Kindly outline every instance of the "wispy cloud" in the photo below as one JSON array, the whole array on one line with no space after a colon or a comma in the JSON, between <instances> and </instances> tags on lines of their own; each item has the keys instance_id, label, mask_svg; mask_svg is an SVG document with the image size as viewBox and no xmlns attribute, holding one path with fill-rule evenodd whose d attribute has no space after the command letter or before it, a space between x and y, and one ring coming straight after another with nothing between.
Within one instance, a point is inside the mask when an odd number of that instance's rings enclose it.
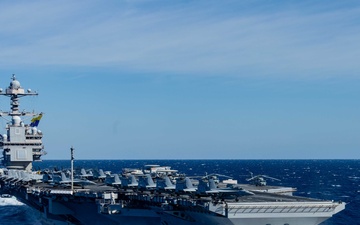
<instances>
[{"instance_id":1,"label":"wispy cloud","mask_svg":"<svg viewBox=\"0 0 360 225\"><path fill-rule=\"evenodd\" d=\"M20 3L0 3L0 64L5 65L24 64L43 65L118 66L126 69L152 72L243 75L309 76L338 75L358 75L360 68L358 61L360 54L360 23L360 5L340 5L343 3L315 4L308 2L291 5L285 2L270 3L266 2L247 3L208 1L200 1L176 3L137 1L109 1L105 3L101 1L63 1L57 5L48 1L32 1Z\"/></svg>"}]
</instances>

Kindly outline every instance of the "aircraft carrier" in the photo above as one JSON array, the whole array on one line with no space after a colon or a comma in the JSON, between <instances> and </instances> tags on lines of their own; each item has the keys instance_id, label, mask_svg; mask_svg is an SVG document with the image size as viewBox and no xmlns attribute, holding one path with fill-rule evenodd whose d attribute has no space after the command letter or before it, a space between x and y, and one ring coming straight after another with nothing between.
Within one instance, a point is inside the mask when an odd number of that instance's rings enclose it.
<instances>
[{"instance_id":1,"label":"aircraft carrier","mask_svg":"<svg viewBox=\"0 0 360 225\"><path fill-rule=\"evenodd\" d=\"M1 192L12 195L35 209L41 219L41 224L74 224L95 225L99 224L146 225L194 225L198 224L247 225L314 225L319 224L345 208L346 203L293 196L294 188L267 186L263 178L256 176L248 180L256 181L253 185L238 185L236 180L229 179L220 181L219 175L209 175L199 178L191 178L179 173L171 168L157 165L147 165L144 170L126 169L120 174L113 174L99 170L97 174L83 170L76 174L73 168L73 148L71 148L71 169L64 171L33 171L32 162L41 160L41 156L45 154L44 147L42 141L43 134L38 128L42 113L19 111L19 98L39 94L29 89L25 91L21 86L14 74L7 90L0 89L0 95L10 97L10 104L11 108L9 112L0 111L2 119L9 118L4 134L0 136L0 144L3 151L2 163L4 167L0 171Z\"/></svg>"}]
</instances>

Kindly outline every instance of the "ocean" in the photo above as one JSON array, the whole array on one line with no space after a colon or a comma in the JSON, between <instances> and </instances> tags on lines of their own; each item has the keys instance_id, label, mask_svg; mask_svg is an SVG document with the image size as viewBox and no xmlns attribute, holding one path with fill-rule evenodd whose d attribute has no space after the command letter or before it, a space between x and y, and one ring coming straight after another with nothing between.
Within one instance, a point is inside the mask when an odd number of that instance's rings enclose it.
<instances>
[{"instance_id":1,"label":"ocean","mask_svg":"<svg viewBox=\"0 0 360 225\"><path fill-rule=\"evenodd\" d=\"M269 185L275 185L288 186L297 188L295 195L328 200L342 201L347 203L346 209L336 215L320 225L360 225L360 160L75 160L74 165L75 169L86 168L101 169L115 173L121 173L122 168L141 168L147 164L158 164L164 166L170 166L175 169L190 176L202 176L206 173L210 174L215 173L233 177L233 179L237 179L239 183L247 183L246 179L250 178L250 171L255 175L266 175L282 180L278 181L267 180ZM33 209L19 202L15 199L3 199L0 203L0 225L20 224L33 225L41 224L39 220L34 216ZM70 168L70 161L64 160L45 160L41 162L34 163L34 169L63 169Z\"/></svg>"}]
</instances>

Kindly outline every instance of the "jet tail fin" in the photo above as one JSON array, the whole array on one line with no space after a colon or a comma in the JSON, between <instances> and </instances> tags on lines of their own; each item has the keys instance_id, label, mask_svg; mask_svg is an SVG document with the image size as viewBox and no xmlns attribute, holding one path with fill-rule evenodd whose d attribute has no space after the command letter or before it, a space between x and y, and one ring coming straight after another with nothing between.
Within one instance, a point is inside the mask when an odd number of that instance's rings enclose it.
<instances>
[{"instance_id":1,"label":"jet tail fin","mask_svg":"<svg viewBox=\"0 0 360 225\"><path fill-rule=\"evenodd\" d=\"M120 184L121 182L120 178L119 177L117 173L116 175L115 173L114 178L115 183L116 183Z\"/></svg>"},{"instance_id":2,"label":"jet tail fin","mask_svg":"<svg viewBox=\"0 0 360 225\"><path fill-rule=\"evenodd\" d=\"M191 189L189 188L194 188L194 187L190 179L191 178L186 177L185 179L186 183L186 188Z\"/></svg>"},{"instance_id":3,"label":"jet tail fin","mask_svg":"<svg viewBox=\"0 0 360 225\"><path fill-rule=\"evenodd\" d=\"M61 172L61 177L62 181L64 181L68 180L68 179L65 174L66 173Z\"/></svg>"},{"instance_id":4,"label":"jet tail fin","mask_svg":"<svg viewBox=\"0 0 360 225\"><path fill-rule=\"evenodd\" d=\"M147 182L148 185L152 186L156 185L155 184L151 176L149 175L151 174L146 174Z\"/></svg>"},{"instance_id":5,"label":"jet tail fin","mask_svg":"<svg viewBox=\"0 0 360 225\"><path fill-rule=\"evenodd\" d=\"M165 181L166 187L170 187L173 186L172 182L171 182L169 177L167 176L165 176Z\"/></svg>"},{"instance_id":6,"label":"jet tail fin","mask_svg":"<svg viewBox=\"0 0 360 225\"><path fill-rule=\"evenodd\" d=\"M214 180L213 179L209 179L209 186L210 190L217 189L217 187Z\"/></svg>"},{"instance_id":7,"label":"jet tail fin","mask_svg":"<svg viewBox=\"0 0 360 225\"><path fill-rule=\"evenodd\" d=\"M203 193L210 190L209 189L208 183L203 180L200 179L199 181L198 190L199 192Z\"/></svg>"},{"instance_id":8,"label":"jet tail fin","mask_svg":"<svg viewBox=\"0 0 360 225\"><path fill-rule=\"evenodd\" d=\"M131 175L131 184L133 185L137 185L138 182L137 181L134 175Z\"/></svg>"},{"instance_id":9,"label":"jet tail fin","mask_svg":"<svg viewBox=\"0 0 360 225\"><path fill-rule=\"evenodd\" d=\"M99 172L100 176L104 176L105 177L106 176L102 169L99 169Z\"/></svg>"}]
</instances>

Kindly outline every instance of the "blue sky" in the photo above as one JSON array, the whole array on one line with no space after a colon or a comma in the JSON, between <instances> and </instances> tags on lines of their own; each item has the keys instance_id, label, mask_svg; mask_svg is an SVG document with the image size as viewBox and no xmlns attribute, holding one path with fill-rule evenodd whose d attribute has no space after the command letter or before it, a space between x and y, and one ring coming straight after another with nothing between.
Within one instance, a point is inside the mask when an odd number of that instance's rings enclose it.
<instances>
[{"instance_id":1,"label":"blue sky","mask_svg":"<svg viewBox=\"0 0 360 225\"><path fill-rule=\"evenodd\" d=\"M360 105L359 101L360 91L360 3L356 1L163 1L0 1L0 61L1 87L6 88L10 81L11 74L15 73L24 88L32 88L41 94L35 98L21 99L21 108L45 112L39 127L43 132L45 148L48 153L43 159L65 159L69 157L69 147L74 145L77 159L324 159L360 159ZM8 110L10 100L2 98L0 104L3 110Z\"/></svg>"}]
</instances>

